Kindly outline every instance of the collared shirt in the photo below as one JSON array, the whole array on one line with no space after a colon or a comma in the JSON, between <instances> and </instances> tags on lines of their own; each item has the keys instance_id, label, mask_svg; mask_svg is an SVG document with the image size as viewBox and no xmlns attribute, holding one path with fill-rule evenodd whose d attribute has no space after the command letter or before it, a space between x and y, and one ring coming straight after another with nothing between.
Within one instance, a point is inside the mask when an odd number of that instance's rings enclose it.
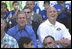
<instances>
[{"instance_id":1,"label":"collared shirt","mask_svg":"<svg viewBox=\"0 0 72 49\"><path fill-rule=\"evenodd\" d=\"M8 30L7 34L11 35L13 37L18 41L21 37L28 37L32 39L33 41L34 46L37 47L36 37L31 25L25 25L23 29L20 29L18 25L17 25L12 28Z\"/></svg>"},{"instance_id":2,"label":"collared shirt","mask_svg":"<svg viewBox=\"0 0 72 49\"><path fill-rule=\"evenodd\" d=\"M17 39L15 39L11 36L5 33L5 35L1 41L1 48L3 44L7 44L11 46L11 48L19 48L18 44L16 40Z\"/></svg>"},{"instance_id":3,"label":"collared shirt","mask_svg":"<svg viewBox=\"0 0 72 49\"><path fill-rule=\"evenodd\" d=\"M71 36L67 28L62 24L56 21L56 24L54 25L50 23L48 19L40 25L38 29L37 33L41 42L43 42L44 38L49 35L53 36L55 39L55 40L59 40L63 38L67 38L67 39L71 40Z\"/></svg>"}]
</instances>

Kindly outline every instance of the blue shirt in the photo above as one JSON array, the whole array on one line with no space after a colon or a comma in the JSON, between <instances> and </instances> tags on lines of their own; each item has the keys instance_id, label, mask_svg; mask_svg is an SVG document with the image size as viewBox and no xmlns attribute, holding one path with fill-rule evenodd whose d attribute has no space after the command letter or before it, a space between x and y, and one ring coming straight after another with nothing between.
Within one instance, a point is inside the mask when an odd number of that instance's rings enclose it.
<instances>
[{"instance_id":1,"label":"blue shirt","mask_svg":"<svg viewBox=\"0 0 72 49\"><path fill-rule=\"evenodd\" d=\"M70 10L71 8L71 3L69 4L70 3L65 3L65 7Z\"/></svg>"},{"instance_id":2,"label":"blue shirt","mask_svg":"<svg viewBox=\"0 0 72 49\"><path fill-rule=\"evenodd\" d=\"M5 11L7 12L4 12L5 16L3 16L3 19L7 19L8 15L9 15L9 11Z\"/></svg>"},{"instance_id":3,"label":"blue shirt","mask_svg":"<svg viewBox=\"0 0 72 49\"><path fill-rule=\"evenodd\" d=\"M67 9L64 10L63 12L62 9L63 8L60 4L57 4L53 6L56 8L57 11L61 11L61 14L58 16L58 19L65 18L68 17L67 13L66 12ZM65 5L65 4L64 4ZM65 8L66 8L66 7Z\"/></svg>"},{"instance_id":4,"label":"blue shirt","mask_svg":"<svg viewBox=\"0 0 72 49\"><path fill-rule=\"evenodd\" d=\"M12 10L9 12L13 15L16 13L14 12L16 11Z\"/></svg>"},{"instance_id":5,"label":"blue shirt","mask_svg":"<svg viewBox=\"0 0 72 49\"><path fill-rule=\"evenodd\" d=\"M12 22L11 27L15 27L13 26L17 25L16 19L11 19L10 18L11 24ZM12 17L15 13L15 11L14 10L10 11L9 14L11 14Z\"/></svg>"},{"instance_id":6,"label":"blue shirt","mask_svg":"<svg viewBox=\"0 0 72 49\"><path fill-rule=\"evenodd\" d=\"M61 11L62 10L62 6L59 4L55 4L54 7L55 7L57 11Z\"/></svg>"},{"instance_id":7,"label":"blue shirt","mask_svg":"<svg viewBox=\"0 0 72 49\"><path fill-rule=\"evenodd\" d=\"M35 7L33 9L34 12L38 14L40 14L41 10L36 4Z\"/></svg>"},{"instance_id":8,"label":"blue shirt","mask_svg":"<svg viewBox=\"0 0 72 49\"><path fill-rule=\"evenodd\" d=\"M30 25L25 25L24 29L19 29L19 26L17 25L13 27L14 28L9 29L7 33L13 37L18 41L21 37L28 37L32 39L33 41L34 47L37 48L37 46L36 37L32 28Z\"/></svg>"},{"instance_id":9,"label":"blue shirt","mask_svg":"<svg viewBox=\"0 0 72 49\"><path fill-rule=\"evenodd\" d=\"M55 4L54 7L58 10L56 11L61 11L63 7L59 4ZM71 4L65 4L67 3L64 4L65 8L70 9L71 9Z\"/></svg>"},{"instance_id":10,"label":"blue shirt","mask_svg":"<svg viewBox=\"0 0 72 49\"><path fill-rule=\"evenodd\" d=\"M47 20L48 16L47 18L47 14L46 10L42 10L41 13L42 18L43 20Z\"/></svg>"}]
</instances>

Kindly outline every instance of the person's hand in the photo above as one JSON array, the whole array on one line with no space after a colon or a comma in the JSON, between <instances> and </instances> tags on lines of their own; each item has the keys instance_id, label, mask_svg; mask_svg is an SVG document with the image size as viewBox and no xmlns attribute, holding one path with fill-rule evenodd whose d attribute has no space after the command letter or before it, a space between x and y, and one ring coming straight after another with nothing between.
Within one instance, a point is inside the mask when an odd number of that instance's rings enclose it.
<instances>
[{"instance_id":1,"label":"person's hand","mask_svg":"<svg viewBox=\"0 0 72 49\"><path fill-rule=\"evenodd\" d=\"M65 44L69 42L69 40L64 38L60 40L62 41L61 42Z\"/></svg>"},{"instance_id":2,"label":"person's hand","mask_svg":"<svg viewBox=\"0 0 72 49\"><path fill-rule=\"evenodd\" d=\"M68 42L70 40L62 38L61 40L55 41L55 43L60 44L64 44Z\"/></svg>"}]
</instances>

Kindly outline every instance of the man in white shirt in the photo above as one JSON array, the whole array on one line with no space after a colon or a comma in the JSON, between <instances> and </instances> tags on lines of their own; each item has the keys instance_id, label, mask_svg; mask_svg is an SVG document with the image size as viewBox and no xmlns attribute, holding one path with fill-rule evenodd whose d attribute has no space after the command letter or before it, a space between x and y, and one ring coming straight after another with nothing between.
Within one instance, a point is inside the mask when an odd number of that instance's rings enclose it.
<instances>
[{"instance_id":1,"label":"man in white shirt","mask_svg":"<svg viewBox=\"0 0 72 49\"><path fill-rule=\"evenodd\" d=\"M49 35L53 36L59 45L60 44L70 44L71 42L71 36L67 28L62 24L56 21L58 14L57 16L57 12L55 8L53 7L49 7L49 10L48 8L47 13L48 19L40 25L37 32L39 39L41 42L42 44L44 39L44 38Z\"/></svg>"}]
</instances>

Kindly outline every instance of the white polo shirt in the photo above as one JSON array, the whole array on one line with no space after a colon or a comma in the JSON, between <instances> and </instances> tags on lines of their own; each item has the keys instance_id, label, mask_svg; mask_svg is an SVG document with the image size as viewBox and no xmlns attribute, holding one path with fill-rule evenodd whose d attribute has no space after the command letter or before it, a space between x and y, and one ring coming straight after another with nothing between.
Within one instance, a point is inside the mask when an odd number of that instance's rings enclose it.
<instances>
[{"instance_id":1,"label":"white polo shirt","mask_svg":"<svg viewBox=\"0 0 72 49\"><path fill-rule=\"evenodd\" d=\"M59 40L63 38L67 38L67 39L71 40L71 36L67 28L62 24L56 21L56 24L54 25L50 23L48 19L40 25L37 31L38 36L41 42L43 43L44 38L49 35L53 36L55 39L55 40Z\"/></svg>"}]
</instances>

